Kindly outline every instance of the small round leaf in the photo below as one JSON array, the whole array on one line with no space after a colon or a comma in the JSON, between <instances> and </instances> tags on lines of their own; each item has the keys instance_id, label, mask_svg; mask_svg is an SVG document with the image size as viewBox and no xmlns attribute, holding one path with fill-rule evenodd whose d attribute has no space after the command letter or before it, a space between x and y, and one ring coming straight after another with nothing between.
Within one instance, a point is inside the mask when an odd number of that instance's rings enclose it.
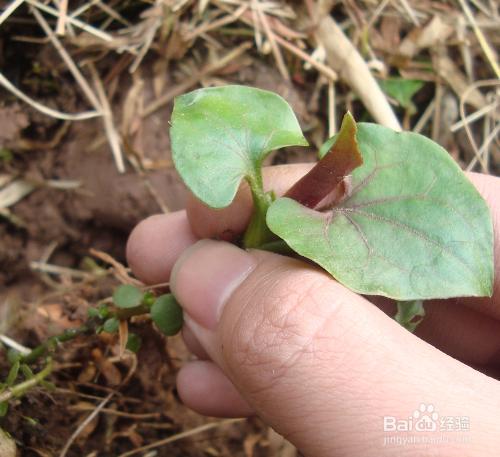
<instances>
[{"instance_id":1,"label":"small round leaf","mask_svg":"<svg viewBox=\"0 0 500 457\"><path fill-rule=\"evenodd\" d=\"M103 326L103 330L108 333L115 333L118 331L119 325L119 321L117 318L113 317L105 321Z\"/></svg>"},{"instance_id":2,"label":"small round leaf","mask_svg":"<svg viewBox=\"0 0 500 457\"><path fill-rule=\"evenodd\" d=\"M140 348L142 343L141 339L137 334L133 333L129 333L126 345L126 349L130 350L132 352L136 353L138 352Z\"/></svg>"},{"instance_id":3,"label":"small round leaf","mask_svg":"<svg viewBox=\"0 0 500 457\"><path fill-rule=\"evenodd\" d=\"M151 316L156 325L162 333L168 336L172 336L179 332L183 324L183 314L182 309L172 294L166 294L157 298L151 309Z\"/></svg>"},{"instance_id":4,"label":"small round leaf","mask_svg":"<svg viewBox=\"0 0 500 457\"><path fill-rule=\"evenodd\" d=\"M143 304L149 307L151 307L154 303L156 298L154 294L151 292L149 291L145 293L142 300Z\"/></svg>"},{"instance_id":5,"label":"small round leaf","mask_svg":"<svg viewBox=\"0 0 500 457\"><path fill-rule=\"evenodd\" d=\"M87 316L90 318L95 318L99 319L100 318L100 314L98 309L94 307L90 307L87 312Z\"/></svg>"},{"instance_id":6,"label":"small round leaf","mask_svg":"<svg viewBox=\"0 0 500 457\"><path fill-rule=\"evenodd\" d=\"M115 305L120 308L132 308L140 305L142 301L144 295L142 291L136 287L127 284L119 286L115 291L113 295L113 300Z\"/></svg>"},{"instance_id":7,"label":"small round leaf","mask_svg":"<svg viewBox=\"0 0 500 457\"><path fill-rule=\"evenodd\" d=\"M99 314L99 318L101 319L105 319L109 317L110 313L110 309L109 308L106 304L103 303L99 305L97 309Z\"/></svg>"}]
</instances>

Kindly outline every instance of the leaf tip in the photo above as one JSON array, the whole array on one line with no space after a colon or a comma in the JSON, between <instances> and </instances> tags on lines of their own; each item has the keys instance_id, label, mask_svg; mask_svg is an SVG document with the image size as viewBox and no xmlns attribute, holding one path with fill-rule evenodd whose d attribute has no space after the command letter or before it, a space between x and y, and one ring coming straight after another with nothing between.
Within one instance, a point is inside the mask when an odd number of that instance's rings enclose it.
<instances>
[{"instance_id":1,"label":"leaf tip","mask_svg":"<svg viewBox=\"0 0 500 457\"><path fill-rule=\"evenodd\" d=\"M341 126L341 131L344 124L354 127L355 131L357 127L357 126L356 122L352 114L348 109L344 115Z\"/></svg>"},{"instance_id":2,"label":"leaf tip","mask_svg":"<svg viewBox=\"0 0 500 457\"><path fill-rule=\"evenodd\" d=\"M353 116L350 111L347 111L343 117L337 141L332 146L331 150L348 146L350 150L350 158L352 161L353 170L363 164L363 159L356 136L357 130L357 124Z\"/></svg>"}]
</instances>

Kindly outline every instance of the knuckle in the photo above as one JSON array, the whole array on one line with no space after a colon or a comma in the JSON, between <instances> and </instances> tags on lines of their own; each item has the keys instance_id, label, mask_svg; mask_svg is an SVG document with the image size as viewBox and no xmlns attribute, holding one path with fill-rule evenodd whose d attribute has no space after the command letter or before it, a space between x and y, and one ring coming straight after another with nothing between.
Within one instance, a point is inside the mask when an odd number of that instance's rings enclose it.
<instances>
[{"instance_id":1,"label":"knuckle","mask_svg":"<svg viewBox=\"0 0 500 457\"><path fill-rule=\"evenodd\" d=\"M260 278L258 290L245 291L234 298L238 301L239 314L225 336L223 354L229 367L237 367L239 378L248 379L254 393L272 389L277 383L282 385L288 379L298 380L305 376L331 356L325 348L324 340L331 338L333 322L343 304L331 296L331 281L315 271L300 271L292 273L288 271L277 275L275 271L267 277Z\"/></svg>"}]
</instances>

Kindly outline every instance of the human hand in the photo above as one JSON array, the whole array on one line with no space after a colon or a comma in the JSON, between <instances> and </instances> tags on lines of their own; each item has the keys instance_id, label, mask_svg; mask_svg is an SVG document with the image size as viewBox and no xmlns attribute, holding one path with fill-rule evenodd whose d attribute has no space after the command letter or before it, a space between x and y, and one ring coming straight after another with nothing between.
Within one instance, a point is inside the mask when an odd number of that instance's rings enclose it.
<instances>
[{"instance_id":1,"label":"human hand","mask_svg":"<svg viewBox=\"0 0 500 457\"><path fill-rule=\"evenodd\" d=\"M500 179L470 173L471 179L491 207L495 228L496 281L492 299L458 299L437 301L426 305L427 315L414 336L401 327L384 312L393 313L393 305L373 297L365 298L345 288L320 269L302 261L263 251L245 251L223 241L197 241L206 238L229 239L244 231L251 215L252 203L248 189L241 189L232 205L224 210L211 210L192 198L185 211L151 217L140 223L131 234L127 248L128 261L135 274L148 284L170 281L172 290L185 311L184 339L199 360L187 363L179 372L177 385L180 396L189 407L203 414L218 416L242 416L257 414L309 456L319 457L356 456L500 456L500 383L497 379L500 366ZM384 432L384 417L392 417L409 425L409 417L422 404L434 407L420 413L429 415L437 426L437 431ZM265 182L280 195L309 169L309 165L272 167L265 171ZM471 428L460 433L457 429L439 432L442 417L464 418ZM427 443L391 442L390 437L427 439ZM434 442L442 435L445 442Z\"/></svg>"}]
</instances>

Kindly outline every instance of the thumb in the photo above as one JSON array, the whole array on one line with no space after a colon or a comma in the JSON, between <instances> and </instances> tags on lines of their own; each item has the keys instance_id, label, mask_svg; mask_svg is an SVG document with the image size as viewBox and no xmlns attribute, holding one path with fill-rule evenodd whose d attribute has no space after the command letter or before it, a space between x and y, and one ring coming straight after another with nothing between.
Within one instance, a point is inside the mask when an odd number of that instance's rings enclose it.
<instances>
[{"instance_id":1,"label":"thumb","mask_svg":"<svg viewBox=\"0 0 500 457\"><path fill-rule=\"evenodd\" d=\"M343 287L323 272L298 260L260 251L244 251L228 243L204 240L186 250L174 267L171 285L174 293L186 312L188 325L209 356L219 367L254 411L309 456L322 457L363 455L400 456L403 444L410 455L428 456L496 456L500 447L500 426L496 417L500 402L500 389L497 382L447 356L403 329L365 299ZM442 435L443 417L459 418L458 428L449 431L446 441L429 446ZM410 427L425 415L433 427L415 432L395 429L395 424ZM415 446L415 454L407 447Z\"/></svg>"}]
</instances>

